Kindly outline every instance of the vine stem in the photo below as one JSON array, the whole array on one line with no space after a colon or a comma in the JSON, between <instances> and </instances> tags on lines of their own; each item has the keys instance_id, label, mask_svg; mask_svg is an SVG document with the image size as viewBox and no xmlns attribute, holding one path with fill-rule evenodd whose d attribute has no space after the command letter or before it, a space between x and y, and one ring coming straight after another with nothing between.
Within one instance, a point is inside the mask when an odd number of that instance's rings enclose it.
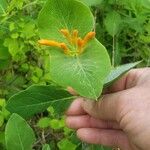
<instances>
[{"instance_id":1,"label":"vine stem","mask_svg":"<svg viewBox=\"0 0 150 150\"><path fill-rule=\"evenodd\" d=\"M115 67L115 35L113 35L113 43L112 56L112 66Z\"/></svg>"},{"instance_id":2,"label":"vine stem","mask_svg":"<svg viewBox=\"0 0 150 150\"><path fill-rule=\"evenodd\" d=\"M96 26L97 16L98 10L96 9L94 13L94 18L95 22L94 27L94 32L96 32Z\"/></svg>"},{"instance_id":3,"label":"vine stem","mask_svg":"<svg viewBox=\"0 0 150 150\"><path fill-rule=\"evenodd\" d=\"M45 132L43 128L42 133L42 139L43 143L46 143L45 136Z\"/></svg>"}]
</instances>

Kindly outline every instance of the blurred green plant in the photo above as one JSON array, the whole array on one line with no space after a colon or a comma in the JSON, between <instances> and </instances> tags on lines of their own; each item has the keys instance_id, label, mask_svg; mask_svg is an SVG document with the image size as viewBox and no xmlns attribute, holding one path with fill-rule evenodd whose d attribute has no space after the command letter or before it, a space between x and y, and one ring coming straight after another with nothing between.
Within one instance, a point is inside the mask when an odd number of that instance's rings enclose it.
<instances>
[{"instance_id":1,"label":"blurred green plant","mask_svg":"<svg viewBox=\"0 0 150 150\"><path fill-rule=\"evenodd\" d=\"M28 1L20 0L19 2L15 0L8 1L4 0L1 0L0 3L0 58L0 96L2 97L9 96L21 89L28 87L29 84L36 83L45 84L50 81L50 78L48 68L48 55L45 51L41 51L37 43L38 37L37 22L36 20L38 12L44 2L39 0L35 1L26 0Z\"/></svg>"},{"instance_id":2,"label":"blurred green plant","mask_svg":"<svg viewBox=\"0 0 150 150\"><path fill-rule=\"evenodd\" d=\"M150 66L150 47L149 49L150 37L149 29L150 23L150 9L149 0L133 0L132 2L128 0L121 0L123 1L115 0L109 0L105 1L103 0L101 4L93 8L93 10L96 15L97 24L96 22L97 37L101 42L101 43L105 45L109 52L112 58L112 64L115 66L119 66L117 65L122 64L140 60L143 60L143 63L141 63L141 66Z\"/></svg>"},{"instance_id":3,"label":"blurred green plant","mask_svg":"<svg viewBox=\"0 0 150 150\"><path fill-rule=\"evenodd\" d=\"M39 12L46 0L0 0L0 128L1 126L0 135L0 149L6 149L4 128L9 118L10 114L5 108L6 100L15 93L30 86L32 84L48 85L53 84L51 81L51 77L49 71L49 54L47 50L41 50L36 41L39 39L37 25L37 17ZM141 60L144 61L138 66L150 66L150 4L149 0L132 0L134 1L124 0L121 1L117 0L92 0L94 1L86 0L79 0L81 1L90 7L95 17L96 25L95 23L96 37L107 49L111 57L113 66L115 67L125 63L130 63ZM80 149L99 150L103 150L108 148L84 144L79 141L70 129L66 128L64 124L64 117L58 114L59 108L55 110L51 106L43 113L38 114L28 121L28 122L34 130L36 135L36 141L33 146L34 149L41 149L45 150L54 149L65 149L68 144L73 149L82 150ZM119 70L123 68L116 67L112 73L118 76L122 75ZM126 72L130 66L130 65L122 69ZM53 106L56 107L57 104Z\"/></svg>"}]
</instances>

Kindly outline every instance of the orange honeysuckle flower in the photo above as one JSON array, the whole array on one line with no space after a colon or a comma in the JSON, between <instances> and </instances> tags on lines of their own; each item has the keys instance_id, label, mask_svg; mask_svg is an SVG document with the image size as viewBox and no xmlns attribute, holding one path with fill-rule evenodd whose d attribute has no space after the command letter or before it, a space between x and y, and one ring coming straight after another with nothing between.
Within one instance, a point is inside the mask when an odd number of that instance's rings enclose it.
<instances>
[{"instance_id":1,"label":"orange honeysuckle flower","mask_svg":"<svg viewBox=\"0 0 150 150\"><path fill-rule=\"evenodd\" d=\"M96 33L94 32L90 32L85 36L83 42L84 40L84 45L86 45L92 38L93 40L93 36L94 38Z\"/></svg>"},{"instance_id":2,"label":"orange honeysuckle flower","mask_svg":"<svg viewBox=\"0 0 150 150\"><path fill-rule=\"evenodd\" d=\"M51 40L49 40L43 39L38 41L39 44L49 46L57 47L64 50L62 51L67 55L73 56L78 55L84 52L85 47L87 43L95 37L95 32L91 32L87 33L87 34L83 39L78 36L79 33L78 30L73 30L71 34L67 29L61 29L60 31L67 40L69 44L75 48L75 51L70 50L67 45L67 44L64 43Z\"/></svg>"},{"instance_id":3,"label":"orange honeysuckle flower","mask_svg":"<svg viewBox=\"0 0 150 150\"><path fill-rule=\"evenodd\" d=\"M39 40L38 43L42 45L50 46L57 47L63 49L65 54L69 54L69 50L66 44L64 43L60 43L55 41L43 39L41 40Z\"/></svg>"}]
</instances>

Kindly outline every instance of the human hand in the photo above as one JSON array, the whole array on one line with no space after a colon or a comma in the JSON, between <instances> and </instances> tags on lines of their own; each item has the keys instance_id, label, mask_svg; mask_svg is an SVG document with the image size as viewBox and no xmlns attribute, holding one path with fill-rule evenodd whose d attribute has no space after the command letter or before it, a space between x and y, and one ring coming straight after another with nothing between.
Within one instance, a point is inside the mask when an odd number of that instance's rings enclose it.
<instances>
[{"instance_id":1,"label":"human hand","mask_svg":"<svg viewBox=\"0 0 150 150\"><path fill-rule=\"evenodd\" d=\"M124 76L108 89L104 92L106 92L102 97L100 101L96 101L86 100L83 98L79 98L74 101L68 110L67 113L66 123L69 128L77 129L77 136L83 141L94 144L100 144L115 147L119 147L123 150L150 150L150 141L149 143L150 137L150 68L145 68L143 69L136 69L132 70Z\"/></svg>"}]
</instances>

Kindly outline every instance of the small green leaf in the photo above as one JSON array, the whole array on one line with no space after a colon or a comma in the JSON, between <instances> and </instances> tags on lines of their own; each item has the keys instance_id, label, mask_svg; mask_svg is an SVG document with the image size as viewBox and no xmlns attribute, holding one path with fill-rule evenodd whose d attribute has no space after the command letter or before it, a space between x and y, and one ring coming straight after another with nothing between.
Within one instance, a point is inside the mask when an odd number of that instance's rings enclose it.
<instances>
[{"instance_id":1,"label":"small green leaf","mask_svg":"<svg viewBox=\"0 0 150 150\"><path fill-rule=\"evenodd\" d=\"M12 113L18 113L20 116L25 117L29 117L35 115L33 114L39 113L44 111L51 105L53 106L57 113L63 113L65 110L70 104L75 97L70 94L66 91L57 87L53 86L42 86L34 85L23 91L22 91L15 95L10 98L6 106L6 109L10 111Z\"/></svg>"},{"instance_id":2,"label":"small green leaf","mask_svg":"<svg viewBox=\"0 0 150 150\"><path fill-rule=\"evenodd\" d=\"M16 39L20 36L19 35L18 33L15 33L11 34L11 36L12 39Z\"/></svg>"},{"instance_id":3,"label":"small green leaf","mask_svg":"<svg viewBox=\"0 0 150 150\"><path fill-rule=\"evenodd\" d=\"M45 117L43 118L42 118L38 121L37 126L41 128L45 128L49 127L50 122L50 118Z\"/></svg>"},{"instance_id":4,"label":"small green leaf","mask_svg":"<svg viewBox=\"0 0 150 150\"><path fill-rule=\"evenodd\" d=\"M25 120L18 115L16 114L12 114L12 115L9 120L6 126L5 135L6 144L7 150L32 150L32 146L35 141L35 136L33 131L29 125L27 124Z\"/></svg>"},{"instance_id":5,"label":"small green leaf","mask_svg":"<svg viewBox=\"0 0 150 150\"><path fill-rule=\"evenodd\" d=\"M11 22L9 25L9 30L12 31L16 28L14 27L16 27L14 22Z\"/></svg>"},{"instance_id":6,"label":"small green leaf","mask_svg":"<svg viewBox=\"0 0 150 150\"><path fill-rule=\"evenodd\" d=\"M51 150L50 146L47 144L43 145L43 146L42 150Z\"/></svg>"},{"instance_id":7,"label":"small green leaf","mask_svg":"<svg viewBox=\"0 0 150 150\"><path fill-rule=\"evenodd\" d=\"M53 119L51 120L50 121L50 127L53 129L60 129L64 127L65 126L64 121L64 120Z\"/></svg>"},{"instance_id":8,"label":"small green leaf","mask_svg":"<svg viewBox=\"0 0 150 150\"><path fill-rule=\"evenodd\" d=\"M133 68L141 62L140 60L139 62L131 63L120 66L113 69L108 76L105 81L105 85L104 86L106 87L110 85L115 81L121 76L127 72L131 69Z\"/></svg>"},{"instance_id":9,"label":"small green leaf","mask_svg":"<svg viewBox=\"0 0 150 150\"><path fill-rule=\"evenodd\" d=\"M7 8L8 2L7 4L7 0L0 0L0 15L4 13L6 8Z\"/></svg>"},{"instance_id":10,"label":"small green leaf","mask_svg":"<svg viewBox=\"0 0 150 150\"><path fill-rule=\"evenodd\" d=\"M67 139L63 139L57 144L60 150L75 150L77 146Z\"/></svg>"},{"instance_id":11,"label":"small green leaf","mask_svg":"<svg viewBox=\"0 0 150 150\"><path fill-rule=\"evenodd\" d=\"M55 111L53 107L51 106L50 105L47 109L48 112L52 115L53 115Z\"/></svg>"},{"instance_id":12,"label":"small green leaf","mask_svg":"<svg viewBox=\"0 0 150 150\"><path fill-rule=\"evenodd\" d=\"M105 20L105 24L107 32L112 36L116 35L120 30L121 19L120 14L116 13L118 12L113 11L113 12L108 13Z\"/></svg>"},{"instance_id":13,"label":"small green leaf","mask_svg":"<svg viewBox=\"0 0 150 150\"><path fill-rule=\"evenodd\" d=\"M28 39L33 38L31 37L35 36L35 26L34 22L28 22L30 23L26 23L26 24L23 28L22 32L21 33L21 37Z\"/></svg>"},{"instance_id":14,"label":"small green leaf","mask_svg":"<svg viewBox=\"0 0 150 150\"><path fill-rule=\"evenodd\" d=\"M10 55L7 48L3 46L3 41L0 40L0 60L6 60L10 58Z\"/></svg>"},{"instance_id":15,"label":"small green leaf","mask_svg":"<svg viewBox=\"0 0 150 150\"><path fill-rule=\"evenodd\" d=\"M0 99L0 106L3 107L5 106L6 100L1 98Z\"/></svg>"},{"instance_id":16,"label":"small green leaf","mask_svg":"<svg viewBox=\"0 0 150 150\"><path fill-rule=\"evenodd\" d=\"M150 9L150 0L141 0L141 4L145 7L149 9Z\"/></svg>"},{"instance_id":17,"label":"small green leaf","mask_svg":"<svg viewBox=\"0 0 150 150\"><path fill-rule=\"evenodd\" d=\"M109 148L105 146L99 145L94 145L88 144L88 149L91 150L112 150L112 148Z\"/></svg>"},{"instance_id":18,"label":"small green leaf","mask_svg":"<svg viewBox=\"0 0 150 150\"><path fill-rule=\"evenodd\" d=\"M8 47L9 53L10 53L12 57L14 57L19 53L20 49L19 48L19 44L17 39L6 38L4 44L5 47Z\"/></svg>"}]
</instances>

